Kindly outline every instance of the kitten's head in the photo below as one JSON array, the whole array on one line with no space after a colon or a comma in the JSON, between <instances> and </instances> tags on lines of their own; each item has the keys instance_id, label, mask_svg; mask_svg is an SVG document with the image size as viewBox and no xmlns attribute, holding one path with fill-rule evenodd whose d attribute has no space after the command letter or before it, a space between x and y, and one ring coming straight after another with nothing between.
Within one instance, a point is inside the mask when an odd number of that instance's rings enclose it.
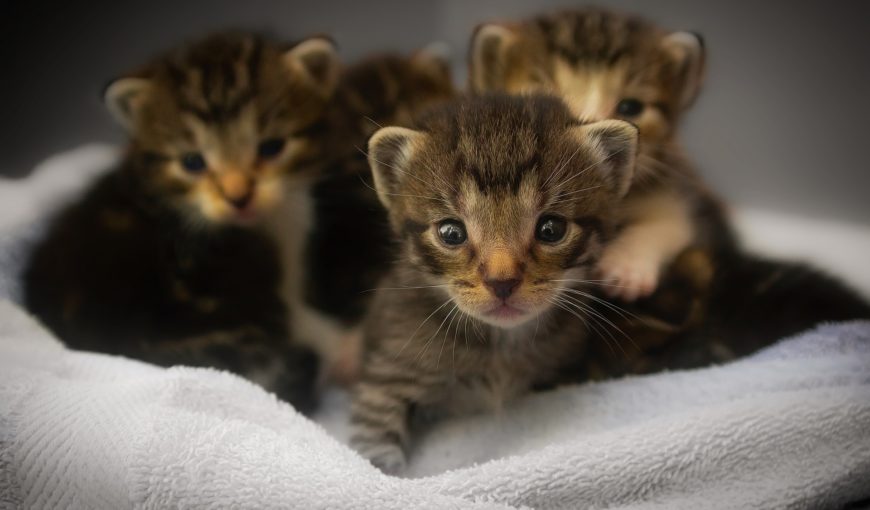
<instances>
[{"instance_id":1,"label":"kitten's head","mask_svg":"<svg viewBox=\"0 0 870 510\"><path fill-rule=\"evenodd\" d=\"M133 150L149 161L144 169L147 183L190 217L215 223L232 222L251 223L281 200L283 186L294 177L304 178L311 150L306 139L321 117L337 81L338 64L333 44L325 38L310 38L288 48L255 36L239 34L219 34L177 49L157 59L138 73L113 81L105 90L105 102L118 121L128 130L133 142Z\"/></svg>"},{"instance_id":2,"label":"kitten's head","mask_svg":"<svg viewBox=\"0 0 870 510\"><path fill-rule=\"evenodd\" d=\"M449 100L456 95L448 61L438 47L434 45L419 50L408 56L389 54L369 58L349 68L342 76L337 94L339 100L362 134L368 138L381 125L408 125L417 114L439 102Z\"/></svg>"},{"instance_id":3,"label":"kitten's head","mask_svg":"<svg viewBox=\"0 0 870 510\"><path fill-rule=\"evenodd\" d=\"M582 125L562 102L555 97L487 95L454 101L427 115L412 129L389 127L378 130L369 143L369 160L380 200L388 209L392 228L401 239L412 270L452 298L462 311L493 325L508 328L528 321L552 306L563 289L587 277L614 225L615 205L628 190L632 177L638 130L628 123L611 119Z\"/></svg>"},{"instance_id":4,"label":"kitten's head","mask_svg":"<svg viewBox=\"0 0 870 510\"><path fill-rule=\"evenodd\" d=\"M650 154L672 139L681 113L689 107L699 92L704 72L705 50L700 36L687 32L666 32L638 17L597 9L585 9L559 12L517 24L485 24L478 27L471 41L469 78L472 91L501 91L510 93L547 92L559 95L566 101L577 118L592 120L611 118L626 120L638 126L641 138L641 157ZM637 177L643 178L646 171L655 171L640 159Z\"/></svg>"}]
</instances>

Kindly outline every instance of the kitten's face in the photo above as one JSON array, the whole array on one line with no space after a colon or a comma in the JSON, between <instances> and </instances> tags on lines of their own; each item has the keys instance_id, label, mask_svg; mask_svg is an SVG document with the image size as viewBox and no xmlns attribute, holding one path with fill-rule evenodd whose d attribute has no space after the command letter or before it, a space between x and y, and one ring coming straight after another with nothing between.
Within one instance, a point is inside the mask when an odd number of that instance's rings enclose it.
<instances>
[{"instance_id":1,"label":"kitten's face","mask_svg":"<svg viewBox=\"0 0 870 510\"><path fill-rule=\"evenodd\" d=\"M106 99L110 108L131 133L135 148L149 157L147 182L191 218L217 223L254 223L282 200L284 187L306 176L304 170L308 150L307 133L320 117L334 85L337 64L332 43L318 38L306 40L287 51L253 37L225 35L215 36L180 50L156 62L137 77L117 80L107 90Z\"/></svg>"},{"instance_id":2,"label":"kitten's face","mask_svg":"<svg viewBox=\"0 0 870 510\"><path fill-rule=\"evenodd\" d=\"M510 93L545 92L557 94L565 100L577 118L591 120L611 118L625 120L638 126L641 138L641 156L651 153L673 137L681 113L691 104L699 89L704 67L704 49L697 35L684 32L666 33L640 19L595 9L562 12L517 25L483 25L477 31L472 42L470 75L472 88L478 91L502 91ZM638 171L642 175L645 170L642 160Z\"/></svg>"},{"instance_id":3,"label":"kitten's face","mask_svg":"<svg viewBox=\"0 0 870 510\"><path fill-rule=\"evenodd\" d=\"M419 125L420 131L388 127L377 132L370 142L370 158L380 199L388 207L393 228L401 236L412 267L439 288L464 312L493 325L508 328L527 322L552 306L562 290L587 277L613 224L614 205L627 189L632 173L637 132L630 124L613 120L579 126L562 103L554 98L493 96L457 102L435 113Z\"/></svg>"}]
</instances>

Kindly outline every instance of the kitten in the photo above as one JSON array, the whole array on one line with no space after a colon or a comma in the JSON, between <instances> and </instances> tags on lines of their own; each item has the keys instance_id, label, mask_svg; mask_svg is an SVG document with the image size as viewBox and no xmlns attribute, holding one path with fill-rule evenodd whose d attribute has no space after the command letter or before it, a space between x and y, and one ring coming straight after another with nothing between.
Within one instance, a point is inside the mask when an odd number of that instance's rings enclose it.
<instances>
[{"instance_id":1,"label":"kitten","mask_svg":"<svg viewBox=\"0 0 870 510\"><path fill-rule=\"evenodd\" d=\"M612 118L627 120L638 126L641 136L635 181L623 205L621 234L610 244L599 265L600 276L612 284L604 287L604 291L629 302L650 295L657 287L662 269L688 246L705 247L714 253L732 248L734 239L720 204L684 158L675 137L680 119L699 93L705 66L705 49L700 36L687 32L666 32L639 17L593 8L558 12L517 23L480 25L471 42L470 85L473 92L500 91L511 93L547 92L562 96L576 117L589 120Z\"/></svg>"},{"instance_id":2,"label":"kitten","mask_svg":"<svg viewBox=\"0 0 870 510\"><path fill-rule=\"evenodd\" d=\"M323 140L333 157L321 173L322 177L313 189L315 216L306 262L308 278L304 303L299 309L298 338L313 338L312 344L328 362L330 375L340 382L349 382L356 376L361 336L360 325L374 288L388 269L391 259L390 245L372 240L389 237L389 228L385 213L376 196L364 149L368 138L382 125L404 126L410 123L412 117L424 109L451 98L456 94L447 62L440 54L427 47L408 56L389 54L368 57L347 68L340 77L332 110L329 136Z\"/></svg>"},{"instance_id":3,"label":"kitten","mask_svg":"<svg viewBox=\"0 0 870 510\"><path fill-rule=\"evenodd\" d=\"M588 307L583 287L616 228L615 206L631 186L638 132L630 123L614 120L582 124L557 97L490 95L458 100L426 114L414 128L387 127L376 132L369 144L369 158L379 198L388 211L390 223L399 244L398 261L377 292L366 326L363 372L352 402L353 445L377 466L391 473L403 469L409 437L408 422L412 409L460 411L499 406L503 401L556 377L560 368L582 357L588 325L580 316Z\"/></svg>"},{"instance_id":4,"label":"kitten","mask_svg":"<svg viewBox=\"0 0 870 510\"><path fill-rule=\"evenodd\" d=\"M319 165L319 153L312 141L336 83L337 61L331 41L312 37L290 47L254 35L226 32L169 51L130 76L113 81L104 92L107 107L130 134L129 148L118 166L96 182L83 197L57 214L42 241L35 247L24 276L26 306L71 347L131 356L165 365L186 364L220 367L245 375L305 410L312 404L311 391L317 364L314 354L289 342L287 309L278 288L282 279L293 278L292 249L300 253L310 214L305 196ZM286 232L280 244L273 235L276 231Z\"/></svg>"},{"instance_id":5,"label":"kitten","mask_svg":"<svg viewBox=\"0 0 870 510\"><path fill-rule=\"evenodd\" d=\"M608 247L599 264L604 292L633 302L626 314L610 303L596 302L592 319L608 332L584 360L587 375L598 377L702 366L734 359L823 321L870 317L870 307L860 296L837 280L805 265L763 259L741 251L722 206L683 157L676 136L681 117L699 94L705 67L705 47L699 35L687 32L667 32L638 17L594 8L556 12L518 23L481 25L472 37L470 60L470 86L476 92L495 90L518 94L541 90L561 96L579 119L619 118L635 123L641 132L635 181L623 204L620 234Z\"/></svg>"}]
</instances>

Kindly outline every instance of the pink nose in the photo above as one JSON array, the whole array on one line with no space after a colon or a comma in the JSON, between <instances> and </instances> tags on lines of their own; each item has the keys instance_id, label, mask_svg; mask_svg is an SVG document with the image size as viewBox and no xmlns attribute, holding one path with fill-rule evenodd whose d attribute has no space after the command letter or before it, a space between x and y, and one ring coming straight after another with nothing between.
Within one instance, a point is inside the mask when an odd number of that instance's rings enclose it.
<instances>
[{"instance_id":1,"label":"pink nose","mask_svg":"<svg viewBox=\"0 0 870 510\"><path fill-rule=\"evenodd\" d=\"M522 280L513 278L515 279L495 280L485 280L484 283L497 298L501 299L507 299L519 285Z\"/></svg>"}]
</instances>

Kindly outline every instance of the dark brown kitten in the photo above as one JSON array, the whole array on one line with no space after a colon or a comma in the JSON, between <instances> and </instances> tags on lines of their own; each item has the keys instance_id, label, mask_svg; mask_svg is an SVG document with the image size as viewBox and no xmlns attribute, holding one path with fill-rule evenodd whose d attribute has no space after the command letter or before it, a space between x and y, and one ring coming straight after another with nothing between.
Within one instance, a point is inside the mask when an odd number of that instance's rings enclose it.
<instances>
[{"instance_id":1,"label":"dark brown kitten","mask_svg":"<svg viewBox=\"0 0 870 510\"><path fill-rule=\"evenodd\" d=\"M107 105L129 132L130 143L123 161L75 203L58 213L43 239L35 248L25 274L26 306L71 347L126 355L167 365L182 364L213 366L241 373L303 408L310 407L316 360L311 353L290 343L282 281L292 277L300 259L286 254L301 251L308 205L304 198L318 159L312 139L334 87L337 72L333 44L319 37L290 46L246 34L220 34L171 50L128 77L114 81L105 91ZM277 223L290 235L275 237Z\"/></svg>"},{"instance_id":2,"label":"dark brown kitten","mask_svg":"<svg viewBox=\"0 0 870 510\"><path fill-rule=\"evenodd\" d=\"M359 326L374 288L388 269L392 258L392 246L388 243L389 229L385 213L377 198L365 154L366 143L373 132L383 125L403 126L409 124L413 116L424 109L451 98L456 94L447 62L440 56L427 48L407 56L391 54L369 57L346 69L340 77L330 120L330 132L324 142L332 159L322 172L323 177L313 189L315 219L307 257L308 274L304 331L298 333L313 337L321 354L331 361L331 372L338 378L346 381L355 378L361 336Z\"/></svg>"},{"instance_id":3,"label":"dark brown kitten","mask_svg":"<svg viewBox=\"0 0 870 510\"><path fill-rule=\"evenodd\" d=\"M369 160L381 202L385 205L398 244L397 263L378 291L367 324L362 378L354 391L352 420L356 427L352 444L387 472L402 470L410 437L408 422L412 410L464 410L496 406L536 385L553 381L561 367L582 358L589 325L580 315L589 309L586 281L616 228L618 203L631 184L638 130L626 122L610 120L583 125L559 99L545 96L519 97L496 95L455 101L423 117L412 129L389 127L376 132L369 144Z\"/></svg>"}]
</instances>

